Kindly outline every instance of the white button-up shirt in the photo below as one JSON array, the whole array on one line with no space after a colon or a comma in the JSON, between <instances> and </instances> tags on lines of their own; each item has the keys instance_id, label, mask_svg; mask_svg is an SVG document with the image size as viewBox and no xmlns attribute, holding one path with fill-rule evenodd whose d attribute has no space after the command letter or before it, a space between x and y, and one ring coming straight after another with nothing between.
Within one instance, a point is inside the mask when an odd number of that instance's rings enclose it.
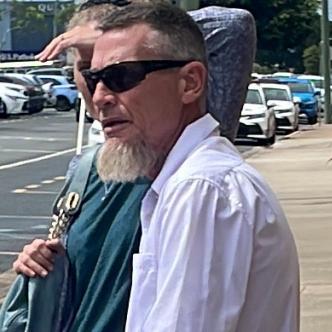
<instances>
[{"instance_id":1,"label":"white button-up shirt","mask_svg":"<svg viewBox=\"0 0 332 332\"><path fill-rule=\"evenodd\" d=\"M139 253L133 257L133 279L126 328L126 332L298 332L299 288L298 260L294 241L285 217L273 193L259 174L244 161L231 143L216 133L218 123L208 114L187 127L171 151L161 171L143 200L141 213L142 235Z\"/></svg>"}]
</instances>

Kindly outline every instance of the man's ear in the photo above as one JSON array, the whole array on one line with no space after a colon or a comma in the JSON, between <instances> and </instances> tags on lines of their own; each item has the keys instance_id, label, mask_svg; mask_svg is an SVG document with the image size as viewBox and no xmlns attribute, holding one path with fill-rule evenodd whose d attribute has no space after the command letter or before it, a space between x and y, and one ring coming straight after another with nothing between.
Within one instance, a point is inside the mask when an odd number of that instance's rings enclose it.
<instances>
[{"instance_id":1,"label":"man's ear","mask_svg":"<svg viewBox=\"0 0 332 332\"><path fill-rule=\"evenodd\" d=\"M189 104L197 100L204 92L206 84L207 76L207 72L206 68L202 62L196 61L192 61L183 67L180 72L181 76L182 102L185 104Z\"/></svg>"}]
</instances>

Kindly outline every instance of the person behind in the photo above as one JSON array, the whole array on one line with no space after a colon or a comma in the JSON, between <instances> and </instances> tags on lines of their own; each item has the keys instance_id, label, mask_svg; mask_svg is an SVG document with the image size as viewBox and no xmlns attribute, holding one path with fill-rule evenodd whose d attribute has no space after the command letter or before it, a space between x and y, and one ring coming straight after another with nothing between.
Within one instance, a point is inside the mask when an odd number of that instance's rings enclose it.
<instances>
[{"instance_id":1,"label":"person behind","mask_svg":"<svg viewBox=\"0 0 332 332\"><path fill-rule=\"evenodd\" d=\"M274 194L260 175L246 163L228 140L218 135L218 123L206 111L207 64L203 36L192 18L179 8L163 3L135 3L110 14L99 27L103 32L95 44L90 70L82 71L90 91L107 140L102 149L104 153L99 159L99 174L104 181L129 181L136 177L147 177L153 181L142 202L141 213L142 235L138 254L134 254L132 283L126 327L126 331L181 331L293 332L299 330L299 282L298 259L295 244L284 214ZM144 156L146 168L127 174ZM131 151L131 157L124 157L126 151ZM114 165L123 165L116 173Z\"/></svg>"}]
</instances>

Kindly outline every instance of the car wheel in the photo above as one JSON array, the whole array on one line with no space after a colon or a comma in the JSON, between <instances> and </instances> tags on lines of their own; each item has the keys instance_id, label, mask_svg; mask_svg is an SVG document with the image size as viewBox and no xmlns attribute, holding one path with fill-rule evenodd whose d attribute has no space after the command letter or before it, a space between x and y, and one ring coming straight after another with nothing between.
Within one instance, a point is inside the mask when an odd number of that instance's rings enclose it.
<instances>
[{"instance_id":1,"label":"car wheel","mask_svg":"<svg viewBox=\"0 0 332 332\"><path fill-rule=\"evenodd\" d=\"M70 110L72 107L69 101L66 97L62 96L57 96L57 99L55 107L57 111L70 111Z\"/></svg>"},{"instance_id":2,"label":"car wheel","mask_svg":"<svg viewBox=\"0 0 332 332\"><path fill-rule=\"evenodd\" d=\"M3 118L7 118L8 116L6 104L3 102L2 101L3 109L1 113L0 112L0 117Z\"/></svg>"}]
</instances>

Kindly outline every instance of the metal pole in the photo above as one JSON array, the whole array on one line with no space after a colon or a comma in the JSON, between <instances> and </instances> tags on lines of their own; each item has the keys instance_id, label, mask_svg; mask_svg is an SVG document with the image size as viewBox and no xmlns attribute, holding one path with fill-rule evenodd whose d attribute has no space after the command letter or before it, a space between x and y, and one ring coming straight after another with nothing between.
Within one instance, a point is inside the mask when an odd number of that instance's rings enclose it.
<instances>
[{"instance_id":1,"label":"metal pole","mask_svg":"<svg viewBox=\"0 0 332 332\"><path fill-rule=\"evenodd\" d=\"M323 49L323 61L324 83L324 87L325 93L324 91L325 103L325 123L329 124L332 123L331 108L330 82L331 81L330 76L330 55L329 34L329 30L328 7L328 0L322 0L322 11L321 22Z\"/></svg>"},{"instance_id":2,"label":"metal pole","mask_svg":"<svg viewBox=\"0 0 332 332\"><path fill-rule=\"evenodd\" d=\"M55 0L54 4L53 17L53 37L54 39L57 35L57 22L58 6L58 0Z\"/></svg>"}]
</instances>

